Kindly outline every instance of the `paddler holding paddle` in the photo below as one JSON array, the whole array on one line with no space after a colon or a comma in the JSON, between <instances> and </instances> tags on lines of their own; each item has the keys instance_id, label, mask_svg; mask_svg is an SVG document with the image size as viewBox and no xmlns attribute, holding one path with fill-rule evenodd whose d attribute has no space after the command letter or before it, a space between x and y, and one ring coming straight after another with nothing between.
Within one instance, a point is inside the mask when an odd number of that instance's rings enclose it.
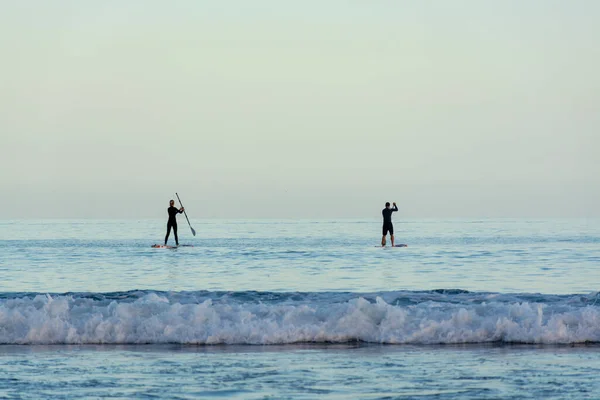
<instances>
[{"instance_id":1,"label":"paddler holding paddle","mask_svg":"<svg viewBox=\"0 0 600 400\"><path fill-rule=\"evenodd\" d=\"M167 231L164 243L166 247L172 227L173 229L174 235L177 247L179 245L178 241L177 228L177 223L176 216L184 211L184 206L178 209L173 205L175 204L174 200L170 200L169 204L168 213L169 217L167 225Z\"/></svg>"}]
</instances>

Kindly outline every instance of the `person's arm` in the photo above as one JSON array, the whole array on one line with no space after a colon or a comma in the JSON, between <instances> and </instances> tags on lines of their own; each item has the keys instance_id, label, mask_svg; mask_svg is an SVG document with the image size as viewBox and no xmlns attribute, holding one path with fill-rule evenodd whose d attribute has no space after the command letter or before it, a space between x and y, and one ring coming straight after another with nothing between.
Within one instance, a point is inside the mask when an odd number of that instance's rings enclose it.
<instances>
[{"instance_id":1,"label":"person's arm","mask_svg":"<svg viewBox=\"0 0 600 400\"><path fill-rule=\"evenodd\" d=\"M392 211L397 212L398 210L396 203L394 201L393 206L393 207Z\"/></svg>"},{"instance_id":2,"label":"person's arm","mask_svg":"<svg viewBox=\"0 0 600 400\"><path fill-rule=\"evenodd\" d=\"M178 213L182 213L184 210L184 209L182 206L178 211Z\"/></svg>"}]
</instances>

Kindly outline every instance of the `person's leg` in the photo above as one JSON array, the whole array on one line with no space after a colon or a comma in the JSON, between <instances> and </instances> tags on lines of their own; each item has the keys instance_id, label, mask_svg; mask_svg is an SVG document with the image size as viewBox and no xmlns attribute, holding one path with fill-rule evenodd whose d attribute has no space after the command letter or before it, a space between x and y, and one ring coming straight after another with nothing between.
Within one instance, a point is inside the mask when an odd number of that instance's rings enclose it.
<instances>
[{"instance_id":1,"label":"person's leg","mask_svg":"<svg viewBox=\"0 0 600 400\"><path fill-rule=\"evenodd\" d=\"M394 247L394 232L393 225L391 225L389 231L390 231L391 243L392 247Z\"/></svg>"},{"instance_id":2,"label":"person's leg","mask_svg":"<svg viewBox=\"0 0 600 400\"><path fill-rule=\"evenodd\" d=\"M388 231L386 226L384 225L382 228L382 238L381 243L382 247L385 247L386 243L386 239L387 233Z\"/></svg>"},{"instance_id":3,"label":"person's leg","mask_svg":"<svg viewBox=\"0 0 600 400\"><path fill-rule=\"evenodd\" d=\"M164 242L165 246L167 245L168 239L170 234L171 228L171 224L168 223L167 226L167 231Z\"/></svg>"},{"instance_id":4,"label":"person's leg","mask_svg":"<svg viewBox=\"0 0 600 400\"><path fill-rule=\"evenodd\" d=\"M178 241L177 228L177 224L173 224L173 230L176 243L177 247L179 245Z\"/></svg>"}]
</instances>

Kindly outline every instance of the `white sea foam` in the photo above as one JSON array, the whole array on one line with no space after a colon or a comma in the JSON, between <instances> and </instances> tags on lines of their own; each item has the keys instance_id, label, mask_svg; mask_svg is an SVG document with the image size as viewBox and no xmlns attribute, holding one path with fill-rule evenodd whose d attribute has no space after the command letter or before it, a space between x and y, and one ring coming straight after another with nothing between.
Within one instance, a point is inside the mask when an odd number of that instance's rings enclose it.
<instances>
[{"instance_id":1,"label":"white sea foam","mask_svg":"<svg viewBox=\"0 0 600 400\"><path fill-rule=\"evenodd\" d=\"M568 299L557 303L496 301L493 295L484 302L424 301L410 305L389 304L379 295L373 302L359 296L341 302L313 301L285 301L277 303L248 302L209 298L198 302L181 301L182 296L171 296L159 293L147 293L127 301L60 295L42 295L18 297L0 300L0 344L130 344L153 343L210 344L280 344L310 342L347 342L358 341L395 344L479 343L494 342L555 344L600 342L600 306L576 304Z\"/></svg>"}]
</instances>

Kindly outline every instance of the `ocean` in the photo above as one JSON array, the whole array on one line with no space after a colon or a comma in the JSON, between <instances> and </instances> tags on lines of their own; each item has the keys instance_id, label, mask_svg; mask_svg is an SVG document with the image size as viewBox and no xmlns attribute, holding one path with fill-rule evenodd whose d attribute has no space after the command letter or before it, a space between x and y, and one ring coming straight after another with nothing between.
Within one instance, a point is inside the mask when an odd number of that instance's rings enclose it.
<instances>
[{"instance_id":1,"label":"ocean","mask_svg":"<svg viewBox=\"0 0 600 400\"><path fill-rule=\"evenodd\" d=\"M380 220L191 220L198 235L192 236L184 217L179 220L179 242L187 246L174 249L153 249L150 245L163 242L167 220L0 220L0 398L237 398L243 399L322 398L405 399L600 398L600 219L489 219L403 220L395 215L396 242L409 245L404 248L380 248Z\"/></svg>"}]
</instances>

